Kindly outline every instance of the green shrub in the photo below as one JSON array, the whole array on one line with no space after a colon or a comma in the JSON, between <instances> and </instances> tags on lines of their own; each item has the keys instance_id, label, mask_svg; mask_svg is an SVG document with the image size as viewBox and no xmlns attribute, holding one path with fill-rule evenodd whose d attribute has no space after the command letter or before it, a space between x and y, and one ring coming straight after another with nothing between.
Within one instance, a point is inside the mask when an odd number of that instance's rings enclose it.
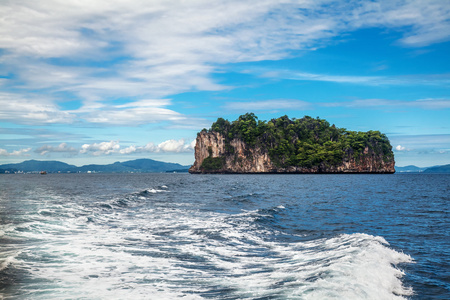
<instances>
[{"instance_id":1,"label":"green shrub","mask_svg":"<svg viewBox=\"0 0 450 300\"><path fill-rule=\"evenodd\" d=\"M205 158L202 163L201 168L208 171L216 170L220 170L223 169L225 162L225 161L224 157L210 157L212 156Z\"/></svg>"}]
</instances>

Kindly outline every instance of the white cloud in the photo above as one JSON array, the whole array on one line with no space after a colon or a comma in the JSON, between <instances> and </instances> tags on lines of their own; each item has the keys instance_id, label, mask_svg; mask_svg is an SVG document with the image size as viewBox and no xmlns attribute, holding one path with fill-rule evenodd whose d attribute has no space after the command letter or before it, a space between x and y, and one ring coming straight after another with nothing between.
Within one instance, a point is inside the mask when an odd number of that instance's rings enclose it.
<instances>
[{"instance_id":1,"label":"white cloud","mask_svg":"<svg viewBox=\"0 0 450 300\"><path fill-rule=\"evenodd\" d=\"M42 146L35 150L33 151L35 152L41 154L39 155L44 155L48 153L54 152L63 153L76 153L79 151L73 147L68 146L66 143L62 143L57 146L46 145Z\"/></svg>"},{"instance_id":2,"label":"white cloud","mask_svg":"<svg viewBox=\"0 0 450 300\"><path fill-rule=\"evenodd\" d=\"M10 155L13 156L21 156L23 155L28 156L28 155L24 153L28 153L31 149L32 148L25 148L27 149L22 149L13 151Z\"/></svg>"},{"instance_id":3,"label":"white cloud","mask_svg":"<svg viewBox=\"0 0 450 300\"><path fill-rule=\"evenodd\" d=\"M118 105L107 105L94 102L90 103L89 106L84 106L77 110L71 112L78 114L81 119L91 123L122 126L135 126L145 124L156 123L166 121L171 123L167 128L181 128L186 129L191 128L197 130L203 126L211 124L203 119L194 117L189 117L164 106L172 106L171 99L145 99Z\"/></svg>"},{"instance_id":4,"label":"white cloud","mask_svg":"<svg viewBox=\"0 0 450 300\"><path fill-rule=\"evenodd\" d=\"M178 153L183 152L191 152L193 151L192 144L185 144L185 142L183 139L177 140L172 139L161 143L157 146L158 152L174 152Z\"/></svg>"},{"instance_id":5,"label":"white cloud","mask_svg":"<svg viewBox=\"0 0 450 300\"><path fill-rule=\"evenodd\" d=\"M86 144L82 145L80 152L81 153L90 153L94 155L94 156L103 155L108 155L115 152L119 151L120 148L119 141L112 141L108 142L104 142L91 144Z\"/></svg>"},{"instance_id":6,"label":"white cloud","mask_svg":"<svg viewBox=\"0 0 450 300\"><path fill-rule=\"evenodd\" d=\"M354 1L352 5L347 5L348 9L348 14L342 15L342 20L349 20L348 25L349 29L355 28L385 27L397 29L403 32L403 37L398 41L407 46L424 46L443 41L448 40L450 36L450 24L448 16L450 12L450 8L445 1L437 0L419 0L403 1L380 0L376 1ZM337 7L341 8L345 6L344 4ZM343 12L338 9L338 14Z\"/></svg>"},{"instance_id":7,"label":"white cloud","mask_svg":"<svg viewBox=\"0 0 450 300\"><path fill-rule=\"evenodd\" d=\"M142 153L148 152L149 153L174 153L193 152L195 145L195 140L190 143L186 143L185 139L176 140L172 139L163 142L157 145L153 143L149 143L144 146L140 146L136 147L134 145L121 150L120 151L121 154Z\"/></svg>"},{"instance_id":8,"label":"white cloud","mask_svg":"<svg viewBox=\"0 0 450 300\"><path fill-rule=\"evenodd\" d=\"M133 145L131 146L130 146L124 149L120 149L119 152L121 154L131 154L136 152L137 150L137 148Z\"/></svg>"},{"instance_id":9,"label":"white cloud","mask_svg":"<svg viewBox=\"0 0 450 300\"><path fill-rule=\"evenodd\" d=\"M116 109L113 107L106 107L102 109L93 111L85 115L83 119L89 122L94 123L117 125L136 126L136 125L152 123L163 121L181 121L186 118L186 117L181 114L169 109L156 107L139 107L124 109Z\"/></svg>"},{"instance_id":10,"label":"white cloud","mask_svg":"<svg viewBox=\"0 0 450 300\"><path fill-rule=\"evenodd\" d=\"M63 111L50 101L42 96L38 98L34 97L26 98L26 96L10 93L0 93L0 120L14 122L24 124L39 125L43 124L64 123L73 123L75 116L67 112Z\"/></svg>"},{"instance_id":11,"label":"white cloud","mask_svg":"<svg viewBox=\"0 0 450 300\"><path fill-rule=\"evenodd\" d=\"M190 144L190 146L189 144L190 149L195 150L196 142L196 140L193 140Z\"/></svg>"},{"instance_id":12,"label":"white cloud","mask_svg":"<svg viewBox=\"0 0 450 300\"><path fill-rule=\"evenodd\" d=\"M86 144L82 145L80 153L90 153L94 155L94 156L114 154L123 154L125 155L137 153L189 153L194 151L195 141L188 143L183 139L177 140L172 139L163 142L157 145L153 143L149 143L144 146L140 146L132 145L128 147L121 149L119 141L101 142L102 143Z\"/></svg>"},{"instance_id":13,"label":"white cloud","mask_svg":"<svg viewBox=\"0 0 450 300\"><path fill-rule=\"evenodd\" d=\"M171 104L171 100L169 99L143 99L138 101L137 101L115 106L117 108L130 108L149 107L155 107L166 106Z\"/></svg>"},{"instance_id":14,"label":"white cloud","mask_svg":"<svg viewBox=\"0 0 450 300\"><path fill-rule=\"evenodd\" d=\"M28 153L31 149L32 148L28 148L17 150L15 150L11 152L9 152L5 149L1 149L0 147L0 156L29 156L29 155L25 153Z\"/></svg>"}]
</instances>

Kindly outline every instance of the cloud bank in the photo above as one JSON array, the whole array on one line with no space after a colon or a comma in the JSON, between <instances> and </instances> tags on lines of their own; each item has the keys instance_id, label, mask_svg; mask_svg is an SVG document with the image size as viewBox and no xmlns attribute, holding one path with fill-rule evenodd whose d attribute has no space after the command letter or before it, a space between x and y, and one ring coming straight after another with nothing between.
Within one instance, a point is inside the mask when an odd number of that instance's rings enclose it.
<instances>
[{"instance_id":1,"label":"cloud bank","mask_svg":"<svg viewBox=\"0 0 450 300\"><path fill-rule=\"evenodd\" d=\"M157 145L153 144L154 143L149 143L144 146L139 146L137 147L133 145L119 151L121 154L142 153L190 153L194 151L195 144L195 140L190 143L186 143L185 139L176 140L172 139L163 142Z\"/></svg>"},{"instance_id":2,"label":"cloud bank","mask_svg":"<svg viewBox=\"0 0 450 300\"><path fill-rule=\"evenodd\" d=\"M154 143L148 143L143 146L138 146L132 145L125 148L122 148L119 141L112 141L87 144L83 144L79 149L69 146L65 143L62 143L57 146L47 145L42 146L34 150L34 152L43 155L54 153L65 153L73 155L80 154L86 154L96 156L109 155L114 154L125 155L139 153L193 153L195 145L195 140L189 143L188 143L183 139L177 140L171 139L155 145ZM18 156L30 151L32 148L28 148L8 153L5 149L0 149L0 155L5 156Z\"/></svg>"}]
</instances>

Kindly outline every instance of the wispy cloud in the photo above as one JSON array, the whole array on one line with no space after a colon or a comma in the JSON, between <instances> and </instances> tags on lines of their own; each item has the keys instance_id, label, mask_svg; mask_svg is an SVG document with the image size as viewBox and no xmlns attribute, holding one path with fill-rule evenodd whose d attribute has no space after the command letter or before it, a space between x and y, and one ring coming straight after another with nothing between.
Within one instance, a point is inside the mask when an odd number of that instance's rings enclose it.
<instances>
[{"instance_id":1,"label":"wispy cloud","mask_svg":"<svg viewBox=\"0 0 450 300\"><path fill-rule=\"evenodd\" d=\"M169 109L157 107L140 107L125 109L115 109L112 107L107 107L101 110L92 111L84 116L83 119L91 123L96 123L112 125L118 125L133 126L164 121L180 121L186 118L181 114Z\"/></svg>"},{"instance_id":2,"label":"wispy cloud","mask_svg":"<svg viewBox=\"0 0 450 300\"><path fill-rule=\"evenodd\" d=\"M409 105L413 107L417 107L425 109L434 109L438 110L442 109L446 109L450 108L450 99L438 98L427 98L425 99L420 99L416 101L410 102Z\"/></svg>"},{"instance_id":3,"label":"wispy cloud","mask_svg":"<svg viewBox=\"0 0 450 300\"><path fill-rule=\"evenodd\" d=\"M44 145L34 150L34 152L40 154L40 155L44 155L50 153L69 153L73 154L78 153L78 150L73 147L67 145L67 143L62 143L57 146L45 145Z\"/></svg>"},{"instance_id":4,"label":"wispy cloud","mask_svg":"<svg viewBox=\"0 0 450 300\"><path fill-rule=\"evenodd\" d=\"M331 1L279 1L263 0L258 2L237 0L213 2L209 1L182 2L173 0L135 1L110 1L102 0L89 2L72 0L62 1L49 0L35 1L4 1L0 5L0 63L3 74L9 74L0 83L10 99L15 99L15 108L3 100L0 119L15 123L69 123L84 117L87 122L111 124L140 124L145 119L177 121L182 117L174 110L170 110L163 104L153 107L113 107L112 101L126 97L131 102L152 98L156 99L187 91L215 91L230 88L213 79L213 74L224 64L231 63L279 59L288 57L292 50L311 50L322 47L339 34L363 28L380 27L391 28L402 33L399 43L408 46L424 46L448 40L450 36L449 4L440 0L390 1L386 0L341 2ZM315 80L345 83L372 84L397 84L403 80L396 78L349 76L297 73L288 75L297 80ZM66 100L56 97L60 93L66 93L84 103L82 107L91 113L79 117L81 111L71 112L59 109L57 102ZM40 94L40 97L22 97L23 92ZM138 115L134 121L131 115Z\"/></svg>"},{"instance_id":5,"label":"wispy cloud","mask_svg":"<svg viewBox=\"0 0 450 300\"><path fill-rule=\"evenodd\" d=\"M45 97L41 97L21 95L13 93L0 93L0 120L13 122L13 123L37 125L59 123L72 123L76 117L73 114L63 111L49 99Z\"/></svg>"},{"instance_id":6,"label":"wispy cloud","mask_svg":"<svg viewBox=\"0 0 450 300\"><path fill-rule=\"evenodd\" d=\"M335 14L340 21L349 21L344 26L348 28L366 28L383 26L390 28L398 29L403 33L403 37L399 41L402 45L413 47L425 46L450 39L450 21L448 17L450 13L450 8L445 1L437 0L423 0L401 1L379 0L377 1L353 1L349 4L344 2L338 5ZM343 13L344 6L348 9L347 13Z\"/></svg>"},{"instance_id":7,"label":"wispy cloud","mask_svg":"<svg viewBox=\"0 0 450 300\"><path fill-rule=\"evenodd\" d=\"M319 105L326 107L338 107L361 108L381 108L379 109L394 108L404 109L407 108L418 108L430 110L450 109L450 99L432 98L428 98L426 99L421 99L409 101L400 100L382 99L360 99L351 101L323 103Z\"/></svg>"},{"instance_id":8,"label":"wispy cloud","mask_svg":"<svg viewBox=\"0 0 450 300\"><path fill-rule=\"evenodd\" d=\"M374 85L379 84L387 81L383 77L377 76L354 76L336 75L318 74L302 72L286 70L272 70L268 71L263 71L259 76L264 77L282 79L286 79L302 81L320 81L341 83L364 84L369 84Z\"/></svg>"},{"instance_id":9,"label":"wispy cloud","mask_svg":"<svg viewBox=\"0 0 450 300\"><path fill-rule=\"evenodd\" d=\"M261 77L302 81L315 81L354 84L357 85L369 85L373 86L384 85L437 85L448 86L450 83L450 74L422 75L394 76L359 76L357 75L353 76L343 75L321 74L302 72L290 70L275 70L255 69L250 72L251 73ZM247 73L250 71L246 70L243 72Z\"/></svg>"},{"instance_id":10,"label":"wispy cloud","mask_svg":"<svg viewBox=\"0 0 450 300\"><path fill-rule=\"evenodd\" d=\"M223 105L223 108L227 110L240 112L257 111L299 110L316 109L323 107L340 107L366 109L370 109L374 108L379 109L396 108L394 109L417 108L431 110L450 109L450 99L440 98L430 98L414 100L379 99L378 99L358 99L350 101L330 102L323 102L317 103L292 99L280 99L244 102L229 102Z\"/></svg>"}]
</instances>

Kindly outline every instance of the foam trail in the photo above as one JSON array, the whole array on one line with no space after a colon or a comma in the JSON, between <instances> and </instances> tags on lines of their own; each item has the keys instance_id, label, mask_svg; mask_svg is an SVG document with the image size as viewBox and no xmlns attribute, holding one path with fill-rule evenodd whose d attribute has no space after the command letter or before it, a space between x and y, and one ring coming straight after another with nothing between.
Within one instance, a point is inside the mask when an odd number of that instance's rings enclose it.
<instances>
[{"instance_id":1,"label":"foam trail","mask_svg":"<svg viewBox=\"0 0 450 300\"><path fill-rule=\"evenodd\" d=\"M69 298L90 299L253 299L261 298L272 299L402 299L412 293L411 289L403 286L401 280L403 273L399 268L400 264L413 262L411 257L390 248L384 238L361 233L346 234L305 241L291 233L287 242L283 237L287 234L271 228L270 223L288 210L290 206L279 204L233 214L202 209L198 203L183 203L160 184L158 189L139 189L135 192L94 201L75 198L72 202L57 198L29 211L28 221L2 227L3 237L25 242L17 244L21 251L4 253L0 262L0 271L11 269L20 270L24 275L20 293L31 299L65 299Z\"/></svg>"}]
</instances>

